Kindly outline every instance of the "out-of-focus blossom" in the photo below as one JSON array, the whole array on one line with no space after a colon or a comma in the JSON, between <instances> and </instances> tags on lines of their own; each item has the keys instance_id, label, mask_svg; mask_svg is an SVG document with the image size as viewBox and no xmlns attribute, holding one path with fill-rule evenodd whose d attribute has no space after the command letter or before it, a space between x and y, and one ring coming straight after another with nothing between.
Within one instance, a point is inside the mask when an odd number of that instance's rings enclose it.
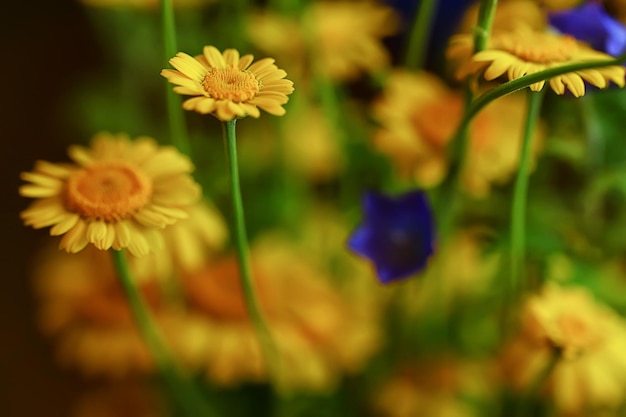
<instances>
[{"instance_id":1,"label":"out-of-focus blossom","mask_svg":"<svg viewBox=\"0 0 626 417\"><path fill-rule=\"evenodd\" d=\"M199 185L194 182L190 175L194 168L191 161L172 147L159 147L153 139L143 137L132 141L125 135L100 134L95 137L90 148L71 146L68 152L74 164L55 164L38 160L33 172L22 173L22 179L31 183L20 187L20 195L38 199L20 214L26 224L38 229L51 226L50 234L54 236L63 235L59 247L73 253L83 250L90 242L101 250L127 248L132 255L142 256L163 246L163 238L160 230L188 216L187 207L197 202L201 194Z\"/></svg>"},{"instance_id":2,"label":"out-of-focus blossom","mask_svg":"<svg viewBox=\"0 0 626 417\"><path fill-rule=\"evenodd\" d=\"M419 186L428 188L438 185L444 177L448 168L448 146L462 117L463 96L459 93L450 89L436 76L425 73L415 73L396 71L388 77L383 94L374 105L372 113L381 126L374 134L373 143L378 151L390 157L401 176L415 180ZM462 175L464 188L475 197L488 195L492 184L506 182L514 172L517 166L525 116L525 101L520 95L511 95L493 102L477 115L469 129L470 139L465 169ZM541 129L536 129L535 138L541 137ZM534 153L541 142L536 139Z\"/></svg>"},{"instance_id":3,"label":"out-of-focus blossom","mask_svg":"<svg viewBox=\"0 0 626 417\"><path fill-rule=\"evenodd\" d=\"M462 362L451 358L442 358L434 356L415 365L406 365L397 372L377 390L373 396L372 405L378 416L385 417L470 417L478 415L477 411L471 407L470 403L462 400L468 396L477 397L485 397L489 391L489 376L482 365Z\"/></svg>"},{"instance_id":4,"label":"out-of-focus blossom","mask_svg":"<svg viewBox=\"0 0 626 417\"><path fill-rule=\"evenodd\" d=\"M568 34L588 44L593 48L599 51L605 52L610 55L615 56L622 54L626 49L626 26L622 23L610 16L599 2L591 1L575 9L552 13L549 17L550 24L561 33Z\"/></svg>"},{"instance_id":5,"label":"out-of-focus blossom","mask_svg":"<svg viewBox=\"0 0 626 417\"><path fill-rule=\"evenodd\" d=\"M302 12L302 21L298 22L268 13L254 15L250 19L250 41L264 51L280 57L286 62L292 62L298 73L302 75L311 68L332 80L341 81L354 79L363 72L374 73L388 67L390 61L388 52L380 40L397 32L398 20L390 8L381 6L371 1L316 1L309 6Z\"/></svg>"},{"instance_id":6,"label":"out-of-focus blossom","mask_svg":"<svg viewBox=\"0 0 626 417\"><path fill-rule=\"evenodd\" d=\"M581 4L584 0L537 0L537 3L545 10L549 12L554 11L559 11L564 10L571 9ZM592 0L590 1L596 1Z\"/></svg>"},{"instance_id":7,"label":"out-of-focus blossom","mask_svg":"<svg viewBox=\"0 0 626 417\"><path fill-rule=\"evenodd\" d=\"M206 199L188 208L189 217L167 228L163 232L164 244L162 249L143 257L130 259L135 270L135 275L148 276L165 280L170 279L178 273L182 271L192 272L202 267L207 260L215 256L219 251L225 247L228 237L228 230L223 216L214 205Z\"/></svg>"},{"instance_id":8,"label":"out-of-focus blossom","mask_svg":"<svg viewBox=\"0 0 626 417\"><path fill-rule=\"evenodd\" d=\"M547 18L545 13L535 0L510 0L499 2L497 7L492 25L492 31L511 30L520 25L526 25L534 30L542 30L546 28L547 24ZM476 3L469 7L461 22L458 33L470 33L477 23L480 3Z\"/></svg>"},{"instance_id":9,"label":"out-of-focus blossom","mask_svg":"<svg viewBox=\"0 0 626 417\"><path fill-rule=\"evenodd\" d=\"M491 81L503 76L511 81L527 75L563 65L591 61L611 60L611 56L592 49L569 36L556 34L546 31L535 31L525 26L519 26L513 30L497 32L490 37L487 49L471 56L457 71L457 78L463 79L471 75L482 75L486 80ZM607 88L611 81L620 87L624 86L625 69L620 66L609 66L600 68L583 70L556 76L548 80L550 87L558 94L564 94L567 88L574 96L579 97L585 95L585 82L600 88ZM471 55L473 44L471 34L453 36L447 54L453 59L458 60ZM531 85L531 90L538 91L543 89L545 80Z\"/></svg>"},{"instance_id":10,"label":"out-of-focus blossom","mask_svg":"<svg viewBox=\"0 0 626 417\"><path fill-rule=\"evenodd\" d=\"M150 353L135 325L125 296L118 282L110 253L90 247L80 253L72 255L56 251L41 256L34 272L35 288L39 301L39 325L45 333L54 337L59 361L64 366L76 368L88 376L103 376L113 379L121 379L137 373L152 373L155 367ZM194 356L184 349L193 350L190 344L180 345L174 338L189 340L189 332L193 330L182 318L178 309L166 307L157 281L143 276L137 284L153 313L175 355L185 359L184 366L193 366L186 359Z\"/></svg>"},{"instance_id":11,"label":"out-of-focus blossom","mask_svg":"<svg viewBox=\"0 0 626 417\"><path fill-rule=\"evenodd\" d=\"M171 59L170 64L177 70L165 69L160 72L170 83L175 84L174 91L179 94L193 96L183 102L183 108L203 114L212 114L223 122L247 116L257 118L261 115L259 108L271 114L280 116L286 113L282 105L288 101L288 96L294 90L292 81L284 79L287 73L275 65L273 58L265 58L253 63L253 56L248 54L241 57L236 49L226 49L223 53L213 46L205 46L202 55L194 57L181 52Z\"/></svg>"},{"instance_id":12,"label":"out-of-focus blossom","mask_svg":"<svg viewBox=\"0 0 626 417\"><path fill-rule=\"evenodd\" d=\"M520 391L527 390L545 370L553 355L557 355L557 363L545 382L542 392L552 398L558 409L569 415L584 416L588 410L598 407L614 409L624 403L624 386L626 382L626 322L612 310L596 301L586 289L581 287L559 287L549 284L541 293L529 297L523 307L520 332L505 349L502 358L502 370L505 380Z\"/></svg>"},{"instance_id":13,"label":"out-of-focus blossom","mask_svg":"<svg viewBox=\"0 0 626 417\"><path fill-rule=\"evenodd\" d=\"M364 218L360 226L354 231L349 240L348 245L354 252L371 260L376 268L377 274L381 282L386 283L409 276L420 271L425 268L434 250L435 239L434 220L425 194L418 189L392 198L378 193L369 192L364 196L363 203Z\"/></svg>"},{"instance_id":14,"label":"out-of-focus blossom","mask_svg":"<svg viewBox=\"0 0 626 417\"><path fill-rule=\"evenodd\" d=\"M266 237L252 246L251 257L258 297L280 356L280 389L287 391L328 391L334 388L343 374L358 372L380 346L379 313L373 295L341 290L338 286L333 286L323 270L292 242L281 237ZM184 276L183 285L191 306L188 319L194 323L196 330L197 350L203 357L202 368L208 379L220 385L232 386L245 382L266 382L268 376L254 328L249 320L239 280L235 254L219 261L211 263L201 272Z\"/></svg>"},{"instance_id":15,"label":"out-of-focus blossom","mask_svg":"<svg viewBox=\"0 0 626 417\"><path fill-rule=\"evenodd\" d=\"M338 141L339 137L335 127L325 118L321 109L314 107L308 107L285 119L284 130L284 153L288 167L314 182L328 180L337 176L344 163L344 156L341 152L341 145Z\"/></svg>"}]
</instances>

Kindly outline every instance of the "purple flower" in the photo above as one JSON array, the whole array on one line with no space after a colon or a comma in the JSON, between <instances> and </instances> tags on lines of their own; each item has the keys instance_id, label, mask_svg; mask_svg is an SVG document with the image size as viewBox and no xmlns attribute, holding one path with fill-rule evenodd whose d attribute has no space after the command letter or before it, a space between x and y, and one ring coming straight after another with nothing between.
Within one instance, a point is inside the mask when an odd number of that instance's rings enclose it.
<instances>
[{"instance_id":1,"label":"purple flower","mask_svg":"<svg viewBox=\"0 0 626 417\"><path fill-rule=\"evenodd\" d=\"M609 15L600 2L591 1L575 9L559 12L549 14L549 21L552 26L562 33L570 35L581 41L585 42L595 49L606 53L613 56L618 56L626 51L626 27L620 22Z\"/></svg>"},{"instance_id":2,"label":"purple flower","mask_svg":"<svg viewBox=\"0 0 626 417\"><path fill-rule=\"evenodd\" d=\"M355 252L370 259L375 265L378 277L382 283L388 283L395 280L407 277L425 268L428 260L434 249L434 222L426 197L422 191L417 190L395 197L391 197L369 191L363 198L363 207L365 214L365 218L360 226L354 231L349 240L348 245Z\"/></svg>"}]
</instances>

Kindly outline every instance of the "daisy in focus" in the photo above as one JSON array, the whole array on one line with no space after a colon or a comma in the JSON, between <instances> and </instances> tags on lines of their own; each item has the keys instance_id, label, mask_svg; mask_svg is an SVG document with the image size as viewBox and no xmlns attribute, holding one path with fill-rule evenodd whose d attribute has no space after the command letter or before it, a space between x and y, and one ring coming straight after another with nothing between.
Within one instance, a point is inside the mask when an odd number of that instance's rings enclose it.
<instances>
[{"instance_id":1,"label":"daisy in focus","mask_svg":"<svg viewBox=\"0 0 626 417\"><path fill-rule=\"evenodd\" d=\"M251 116L257 119L260 115L260 109L277 116L285 115L285 109L281 106L289 101L287 96L293 92L293 82L285 79L286 72L275 65L273 58L265 58L253 63L253 55L240 56L236 49L226 49L223 53L213 46L205 46L202 55L194 57L181 52L171 59L170 63L176 70L165 69L160 72L170 83L175 84L174 91L179 94L193 96L182 103L184 109L204 114L212 114L222 121L229 121L239 117Z\"/></svg>"},{"instance_id":2,"label":"daisy in focus","mask_svg":"<svg viewBox=\"0 0 626 417\"><path fill-rule=\"evenodd\" d=\"M592 49L569 36L556 34L545 31L534 31L526 26L518 26L515 30L495 32L490 39L487 49L471 56L458 70L456 74L458 79L463 79L468 76L482 74L486 80L491 81L503 76L509 80L513 80L548 69L576 63L612 60L611 56ZM548 80L551 89L560 96L567 90L577 97L585 95L585 82L599 88L607 88L611 82L621 87L625 84L625 68L619 65L582 70L555 76ZM470 55L473 47L472 35L466 34L453 37L448 48L448 56L454 60ZM530 89L534 91L543 90L545 80L531 85Z\"/></svg>"},{"instance_id":3,"label":"daisy in focus","mask_svg":"<svg viewBox=\"0 0 626 417\"><path fill-rule=\"evenodd\" d=\"M163 246L162 229L188 217L187 208L199 199L201 191L190 175L194 168L192 162L172 147L159 147L153 139L144 137L132 141L124 134L114 135L103 133L94 138L90 147L70 146L68 153L73 163L57 164L41 161L37 162L33 171L22 173L21 178L30 183L20 187L19 191L22 196L38 199L20 214L26 225L36 228L51 227L50 234L54 236L62 236L59 247L71 253L79 252L91 243L101 250L113 249L117 250L126 249L134 256L143 256Z\"/></svg>"},{"instance_id":4,"label":"daisy in focus","mask_svg":"<svg viewBox=\"0 0 626 417\"><path fill-rule=\"evenodd\" d=\"M559 287L554 285L545 287L540 294L531 296L523 307L520 332L505 349L501 364L504 377L515 389L524 392L546 368L552 355L557 355L557 363L546 381L543 392L551 397L558 409L567 415L588 416L591 410L602 407L614 409L624 403L624 386L626 382L626 322L612 310L596 301L588 291L581 287Z\"/></svg>"}]
</instances>

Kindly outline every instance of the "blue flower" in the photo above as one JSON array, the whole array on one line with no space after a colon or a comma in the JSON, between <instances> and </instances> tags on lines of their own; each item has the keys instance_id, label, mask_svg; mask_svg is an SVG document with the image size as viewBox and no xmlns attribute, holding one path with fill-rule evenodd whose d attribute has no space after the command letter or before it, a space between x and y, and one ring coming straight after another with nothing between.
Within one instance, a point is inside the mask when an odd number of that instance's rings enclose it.
<instances>
[{"instance_id":1,"label":"blue flower","mask_svg":"<svg viewBox=\"0 0 626 417\"><path fill-rule=\"evenodd\" d=\"M374 264L380 281L386 283L409 276L425 268L434 248L434 223L432 214L426 197L422 191L418 190L394 197L390 197L369 191L364 197L363 202L365 218L360 226L354 231L349 240L348 245L355 252L370 259Z\"/></svg>"},{"instance_id":2,"label":"blue flower","mask_svg":"<svg viewBox=\"0 0 626 417\"><path fill-rule=\"evenodd\" d=\"M615 56L622 54L626 51L626 27L622 23L610 16L599 2L592 1L572 10L552 13L549 16L549 21L552 26L562 33L571 35L577 39L590 45L593 49L604 52L610 55Z\"/></svg>"}]
</instances>

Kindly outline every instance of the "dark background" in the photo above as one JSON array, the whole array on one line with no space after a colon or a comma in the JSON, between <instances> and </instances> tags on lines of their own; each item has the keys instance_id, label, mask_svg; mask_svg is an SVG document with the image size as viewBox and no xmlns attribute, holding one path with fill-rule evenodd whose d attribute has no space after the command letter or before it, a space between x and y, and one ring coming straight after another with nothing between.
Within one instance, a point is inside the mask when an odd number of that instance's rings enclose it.
<instances>
[{"instance_id":1,"label":"dark background","mask_svg":"<svg viewBox=\"0 0 626 417\"><path fill-rule=\"evenodd\" d=\"M32 0L12 2L4 2L0 14L0 31L2 95L0 116L2 148L1 176L2 180L1 228L3 235L1 251L3 269L0 296L0 417L67 417L73 403L82 387L82 383L75 373L61 370L55 364L51 341L38 332L35 317L36 303L32 291L29 270L34 251L46 236L46 232L33 230L22 226L18 212L27 206L28 200L18 196L17 190L20 184L19 173L31 169L36 159L56 161L65 159L65 142L77 132L73 131L71 118L63 109L62 103L77 76L98 66L99 48L83 10L79 4L71 0Z\"/></svg>"}]
</instances>

